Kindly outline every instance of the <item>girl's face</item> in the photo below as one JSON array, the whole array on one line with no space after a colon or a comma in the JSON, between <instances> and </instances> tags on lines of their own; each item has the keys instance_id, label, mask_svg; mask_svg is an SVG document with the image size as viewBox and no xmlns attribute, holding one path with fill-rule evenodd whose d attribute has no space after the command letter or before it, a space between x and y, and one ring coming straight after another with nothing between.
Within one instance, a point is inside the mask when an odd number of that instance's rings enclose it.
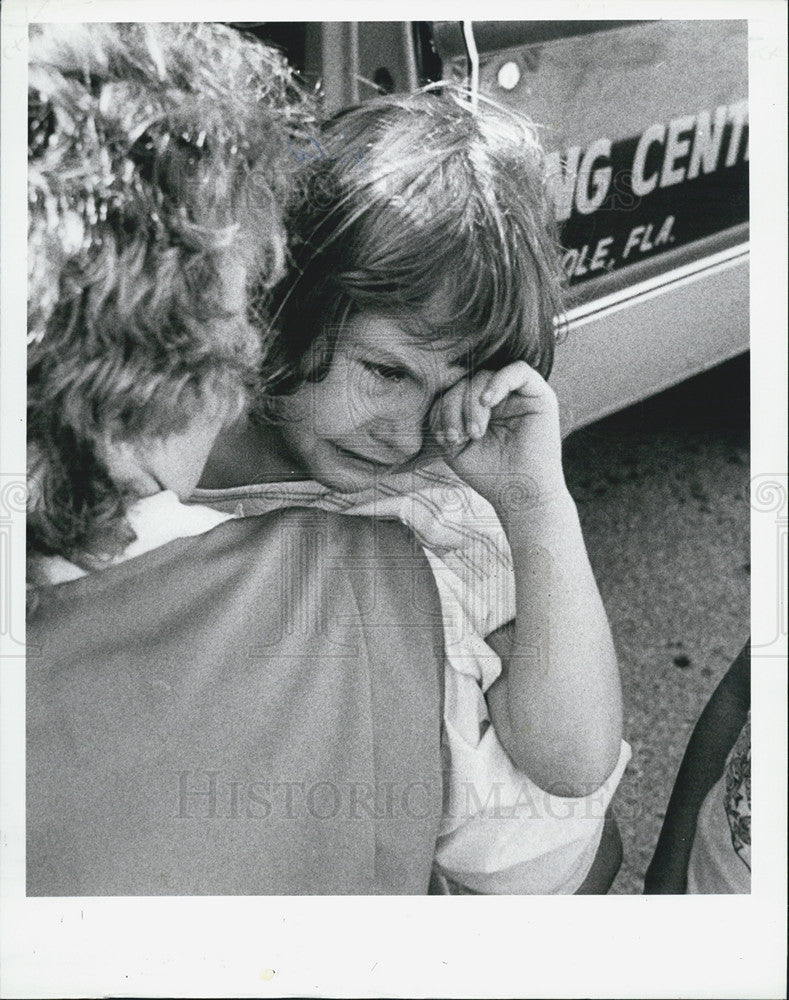
<instances>
[{"instance_id":1,"label":"girl's face","mask_svg":"<svg viewBox=\"0 0 789 1000\"><path fill-rule=\"evenodd\" d=\"M452 352L416 338L404 330L395 319L375 312L365 312L351 319L340 333L328 375L320 381L304 383L295 393L282 399L277 414L283 418L278 430L292 469L331 487L351 491L363 489L388 472L398 470L416 457L423 449L429 411L436 397L463 378L466 369Z\"/></svg>"}]
</instances>

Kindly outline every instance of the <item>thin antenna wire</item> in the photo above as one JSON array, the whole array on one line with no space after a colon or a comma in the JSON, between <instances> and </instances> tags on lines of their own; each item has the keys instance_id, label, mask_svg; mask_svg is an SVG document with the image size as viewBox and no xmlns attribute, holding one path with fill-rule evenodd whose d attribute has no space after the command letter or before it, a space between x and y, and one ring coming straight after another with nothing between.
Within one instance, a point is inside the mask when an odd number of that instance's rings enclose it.
<instances>
[{"instance_id":1,"label":"thin antenna wire","mask_svg":"<svg viewBox=\"0 0 789 1000\"><path fill-rule=\"evenodd\" d=\"M473 31L473 26L471 21L462 21L462 27L468 58L470 65L470 80L471 102L472 106L476 108L478 103L479 83L479 55L476 44Z\"/></svg>"}]
</instances>

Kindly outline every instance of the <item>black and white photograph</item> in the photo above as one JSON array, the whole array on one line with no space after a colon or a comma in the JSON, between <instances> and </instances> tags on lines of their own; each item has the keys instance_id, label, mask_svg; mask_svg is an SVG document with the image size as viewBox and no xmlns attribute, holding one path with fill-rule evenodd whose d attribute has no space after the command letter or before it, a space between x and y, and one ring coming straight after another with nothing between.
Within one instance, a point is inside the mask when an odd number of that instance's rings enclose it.
<instances>
[{"instance_id":1,"label":"black and white photograph","mask_svg":"<svg viewBox=\"0 0 789 1000\"><path fill-rule=\"evenodd\" d=\"M253 1L217 6L8 2L0 36L3 61L2 601L2 932L7 996L779 996L785 987L787 526L785 151L786 9L775 3L560 5L561 17L523 20L251 20L272 11Z\"/></svg>"}]
</instances>

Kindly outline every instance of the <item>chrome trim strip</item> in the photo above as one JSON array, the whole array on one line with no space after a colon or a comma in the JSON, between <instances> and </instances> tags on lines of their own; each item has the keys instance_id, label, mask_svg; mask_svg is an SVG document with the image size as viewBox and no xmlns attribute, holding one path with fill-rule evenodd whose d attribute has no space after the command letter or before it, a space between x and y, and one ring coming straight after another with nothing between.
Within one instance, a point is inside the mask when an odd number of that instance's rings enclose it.
<instances>
[{"instance_id":1,"label":"chrome trim strip","mask_svg":"<svg viewBox=\"0 0 789 1000\"><path fill-rule=\"evenodd\" d=\"M564 325L582 325L594 319L599 319L602 314L609 314L634 303L634 300L644 301L663 293L674 287L695 281L709 271L721 271L746 261L749 256L749 243L745 242L726 249L633 285L569 309L564 316Z\"/></svg>"}]
</instances>

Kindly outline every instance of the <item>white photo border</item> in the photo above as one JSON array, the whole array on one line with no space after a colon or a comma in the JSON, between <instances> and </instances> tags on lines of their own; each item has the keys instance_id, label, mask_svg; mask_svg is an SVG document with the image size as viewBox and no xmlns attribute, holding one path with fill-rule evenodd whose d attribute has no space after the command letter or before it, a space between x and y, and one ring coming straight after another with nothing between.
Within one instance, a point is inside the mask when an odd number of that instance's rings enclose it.
<instances>
[{"instance_id":1,"label":"white photo border","mask_svg":"<svg viewBox=\"0 0 789 1000\"><path fill-rule=\"evenodd\" d=\"M219 17L219 4L206 2L78 0L7 0L2 9L2 341L0 367L3 544L11 578L0 580L7 592L0 664L1 811L0 922L4 995L21 997L138 996L290 996L777 997L785 994L786 922L786 631L775 633L775 612L786 617L786 565L775 559L776 538L787 551L786 421L786 6L779 0L707 0L703 3L639 2L638 17L688 19L748 18L750 26L752 433L752 484L761 475L784 506L752 502L753 755L754 889L749 897L441 897L338 897L26 898L24 871L24 574L24 432L25 220L27 24L32 21L209 20ZM633 3L531 0L528 14L555 19L632 18ZM362 2L321 5L293 0L286 13L303 19L370 20L371 9ZM375 5L374 14L458 17L459 7L473 16L473 4ZM228 0L221 5L221 18L251 19L260 14L260 2ZM486 4L486 18L522 15L521 5Z\"/></svg>"}]
</instances>

